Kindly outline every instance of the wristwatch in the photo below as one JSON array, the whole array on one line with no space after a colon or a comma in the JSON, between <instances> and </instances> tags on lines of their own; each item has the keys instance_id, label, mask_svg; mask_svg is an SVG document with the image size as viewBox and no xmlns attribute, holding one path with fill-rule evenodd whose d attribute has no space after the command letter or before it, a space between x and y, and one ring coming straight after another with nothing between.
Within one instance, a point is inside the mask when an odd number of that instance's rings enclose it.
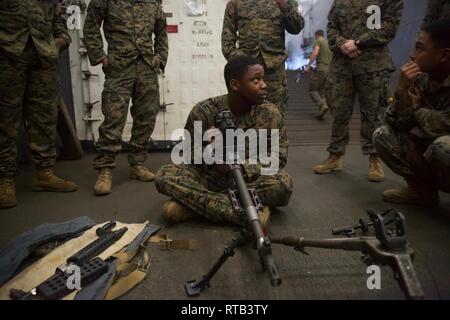
<instances>
[{"instance_id":1,"label":"wristwatch","mask_svg":"<svg viewBox=\"0 0 450 320\"><path fill-rule=\"evenodd\" d=\"M360 45L360 40L358 39L356 41L355 39L355 44L359 49Z\"/></svg>"}]
</instances>

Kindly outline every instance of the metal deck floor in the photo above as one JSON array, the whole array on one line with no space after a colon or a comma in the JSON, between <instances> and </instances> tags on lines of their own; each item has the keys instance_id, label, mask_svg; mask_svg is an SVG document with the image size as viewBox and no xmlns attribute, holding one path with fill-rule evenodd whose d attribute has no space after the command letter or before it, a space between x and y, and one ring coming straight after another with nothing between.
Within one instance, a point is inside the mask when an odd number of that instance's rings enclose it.
<instances>
[{"instance_id":1,"label":"metal deck floor","mask_svg":"<svg viewBox=\"0 0 450 320\"><path fill-rule=\"evenodd\" d=\"M202 299L403 299L402 294L393 279L391 270L383 267L381 291L369 291L366 287L366 269L358 253L353 253L313 249L309 250L310 256L305 256L285 247L274 247L274 255L284 282L280 288L272 288L265 274L261 272L256 252L250 248L238 249L235 257L230 259L212 282L212 287L202 295ZM271 221L271 232L275 235L294 235L308 237L330 237L331 228L352 224L365 215L365 210L370 207L382 209L391 207L380 200L380 194L384 188L402 185L402 181L389 172L387 181L379 184L369 183L365 178L367 164L357 147L350 147L343 172L326 176L313 175L311 168L324 157L323 147L293 147L290 151L288 170L294 177L295 189L289 206L273 213ZM43 223L64 221L86 214L99 223L112 219L130 223L150 221L155 224L163 224L160 216L165 197L158 194L153 185L128 180L127 164L124 156L120 157L118 168L115 172L113 195L96 199L91 190L97 174L90 168L92 156L87 156L82 161L58 163L57 172L79 183L79 191L72 194L31 193L31 170L24 171L18 180L18 194L19 204L16 208L0 211L0 247L20 233ZM221 226L198 220L166 228L160 232L174 239L198 239L199 247L196 252L180 251L163 251L156 247L151 249L152 263L149 275L145 282L126 295L124 299L182 299L186 297L183 288L183 282L201 277L222 252L224 245L239 231L232 226ZM442 194L442 204L438 210L431 212L412 207L398 207L406 214L409 238L416 250L416 269L429 299L450 299L450 197ZM150 168L155 170L170 160L168 154L152 154L149 163Z\"/></svg>"},{"instance_id":2,"label":"metal deck floor","mask_svg":"<svg viewBox=\"0 0 450 320\"><path fill-rule=\"evenodd\" d=\"M366 267L360 260L360 254L356 253L314 249L309 249L310 256L302 255L289 248L274 246L274 254L283 282L282 287L272 288L266 275L261 271L256 252L250 248L238 249L236 255L230 259L212 281L212 287L204 292L200 299L402 299L402 293L394 280L390 268L382 268L382 290L370 291L366 288ZM357 145L349 146L342 172L323 176L313 175L312 168L327 156L324 145L314 146L294 143L289 152L288 170L294 179L295 188L289 206L273 212L271 220L271 232L275 235L292 235L316 238L330 237L332 228L356 223L359 218L365 216L365 210L370 207L382 210L393 206L381 202L381 193L384 189L403 185L402 180L387 169L387 180L378 184L370 183L365 179L368 164ZM21 233L43 223L64 221L86 214L99 223L113 219L129 223L141 223L146 221L162 225L161 212L165 197L157 193L154 185L129 180L126 156L120 155L114 175L114 187L112 195L100 198L94 197L92 188L97 174L91 167L93 156L88 154L83 160L75 162L59 162L56 167L56 173L79 183L79 191L72 194L32 193L31 188L32 168L25 168L17 179L19 205L12 209L0 211L0 246ZM200 220L165 228L160 232L174 239L195 239L199 241L198 251L163 251L156 246L151 249L152 263L149 275L145 281L126 295L122 299L186 299L183 286L187 280L198 279L207 271L221 254L225 245L239 231L232 226L216 225ZM442 193L442 205L434 211L413 207L398 206L406 216L408 236L416 251L415 267L428 299L450 299L450 196ZM154 153L149 156L148 167L155 171L162 165L170 162L170 153ZM310 109L311 118L303 118L324 135L332 121L319 122L312 117L314 110ZM307 103L309 98L303 93L295 92ZM290 122L294 115L289 108L287 118Z\"/></svg>"},{"instance_id":3,"label":"metal deck floor","mask_svg":"<svg viewBox=\"0 0 450 320\"><path fill-rule=\"evenodd\" d=\"M331 133L332 119L331 112L328 112L322 121L317 120L315 116L318 114L317 108L309 96L308 88L309 86L309 76L305 76L299 77L298 73L294 71L288 71L287 73L289 96L289 104L285 116L285 124L289 134L289 138L290 146L317 146L321 145L326 146L328 145ZM349 145L359 145L360 115L358 104L356 104L349 126L350 138Z\"/></svg>"}]
</instances>

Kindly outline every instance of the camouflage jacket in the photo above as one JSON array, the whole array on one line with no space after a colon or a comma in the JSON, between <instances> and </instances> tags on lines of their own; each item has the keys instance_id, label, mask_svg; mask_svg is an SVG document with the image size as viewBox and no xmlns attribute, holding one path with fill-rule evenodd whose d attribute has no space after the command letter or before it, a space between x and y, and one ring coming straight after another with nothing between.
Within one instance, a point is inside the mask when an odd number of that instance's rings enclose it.
<instances>
[{"instance_id":1,"label":"camouflage jacket","mask_svg":"<svg viewBox=\"0 0 450 320\"><path fill-rule=\"evenodd\" d=\"M31 37L40 57L42 63L46 64L48 63L52 64L56 62L59 52L54 40L56 38L61 38L70 43L70 38L67 33L66 24L61 15L61 9L56 0L0 0L0 50L13 59L20 57L31 35Z\"/></svg>"},{"instance_id":2,"label":"camouflage jacket","mask_svg":"<svg viewBox=\"0 0 450 320\"><path fill-rule=\"evenodd\" d=\"M395 69L388 47L388 43L394 39L400 23L403 6L403 0L335 0L330 11L328 19L328 38L331 50L334 52L333 59L331 66L331 72L338 73L347 73L350 69L354 75L363 74L368 72L385 71L393 72ZM341 52L340 48L346 40L359 40L362 53L360 56L352 60ZM381 10L381 29L376 29L372 30L368 28L368 22L373 12L368 13L368 7L372 5L377 5Z\"/></svg>"},{"instance_id":3,"label":"camouflage jacket","mask_svg":"<svg viewBox=\"0 0 450 320\"><path fill-rule=\"evenodd\" d=\"M434 21L442 19L446 19L450 18L450 0L428 0L428 4L427 11L422 23L421 28Z\"/></svg>"},{"instance_id":4,"label":"camouflage jacket","mask_svg":"<svg viewBox=\"0 0 450 320\"><path fill-rule=\"evenodd\" d=\"M140 56L157 71L165 68L168 56L168 38L166 29L167 25L166 18L159 0L141 0L135 2L131 0L92 0L89 5L84 26L84 38L91 64L95 65L100 63L107 54L111 64L114 64L116 69L123 69L134 62L136 58ZM102 37L100 30L103 21L104 34L108 45L108 54L105 53ZM152 38L153 33L155 37L154 42Z\"/></svg>"},{"instance_id":5,"label":"camouflage jacket","mask_svg":"<svg viewBox=\"0 0 450 320\"><path fill-rule=\"evenodd\" d=\"M283 64L287 57L285 46L285 30L293 34L298 34L304 28L304 21L298 11L298 6L296 1L290 0L285 8L281 9L274 0L231 0L227 5L224 18L222 37L222 52L227 60L238 54L244 54L256 57L261 56L267 68L270 69L277 68Z\"/></svg>"},{"instance_id":6,"label":"camouflage jacket","mask_svg":"<svg viewBox=\"0 0 450 320\"><path fill-rule=\"evenodd\" d=\"M422 81L416 81L415 85L419 90L423 98L423 105L416 111L412 110L410 97L406 97L402 99L395 99L394 103L389 107L386 113L386 121L395 129L408 132L415 128L419 129L420 135L425 138L433 139L450 134L450 75L443 83L433 83L426 80ZM401 113L398 109L403 110Z\"/></svg>"},{"instance_id":7,"label":"camouflage jacket","mask_svg":"<svg viewBox=\"0 0 450 320\"><path fill-rule=\"evenodd\" d=\"M286 166L288 154L288 143L286 131L282 117L276 106L268 102L259 105L253 106L250 112L237 117L232 114L235 123L237 127L245 131L249 129L255 129L260 135L259 129L267 129L267 146L268 154L272 155L270 151L272 135L270 129L279 129L279 152L277 158L279 162L279 169L283 169ZM185 128L190 134L193 140L195 132L194 122L201 121L202 127L202 132L196 132L202 137L207 130L216 125L216 117L218 113L225 110L229 110L228 95L224 95L218 97L210 98L195 105L188 117ZM246 139L246 144L245 148L246 154L246 160L244 165L243 165L249 179L254 181L261 173L261 169L266 166L262 164L258 159L258 164L250 164L248 160L252 155L250 154L248 144L249 139ZM194 144L192 148L191 156L194 157Z\"/></svg>"}]
</instances>

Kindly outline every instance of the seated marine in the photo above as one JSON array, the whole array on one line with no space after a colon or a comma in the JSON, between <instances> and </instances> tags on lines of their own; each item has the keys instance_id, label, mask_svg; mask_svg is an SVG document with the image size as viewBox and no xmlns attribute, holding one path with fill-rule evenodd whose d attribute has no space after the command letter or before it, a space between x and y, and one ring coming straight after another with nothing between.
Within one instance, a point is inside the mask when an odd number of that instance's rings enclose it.
<instances>
[{"instance_id":1,"label":"seated marine","mask_svg":"<svg viewBox=\"0 0 450 320\"><path fill-rule=\"evenodd\" d=\"M410 57L411 61L403 66L395 95L395 100L386 112L386 121L388 125L378 129L373 136L374 144L383 161L397 174L405 178L407 184L406 188L388 190L383 193L383 199L388 202L403 204L423 205L427 206L439 204L439 191L450 192L450 19L433 22L425 27L419 34L413 51Z\"/></svg>"},{"instance_id":2,"label":"seated marine","mask_svg":"<svg viewBox=\"0 0 450 320\"><path fill-rule=\"evenodd\" d=\"M224 111L231 111L231 117L237 128L242 129L241 133L246 135L251 133L252 129L261 137L267 137L266 155L270 154L271 162L270 169L267 161L254 158L250 151L250 144L255 142L249 138L242 144L237 143L237 148L244 147L245 159L241 157L241 163L248 188L255 189L264 207L259 214L263 227L266 226L269 216L269 207L280 207L288 204L293 188L292 177L283 169L287 163L288 145L286 130L280 112L276 106L266 101L267 95L267 86L264 80L264 68L255 58L247 56L236 56L229 61L225 67L224 73L228 94L208 99L195 105L188 117L185 127L186 134L191 137L197 136L206 137L206 144L200 144L200 150L194 150L193 143L189 145L191 151L201 155L204 149L221 139L218 133L217 116ZM229 222L238 225L245 226L245 221L233 209L229 192L234 186L228 162L218 161L208 165L203 157L201 162L164 165L158 172L155 181L158 192L173 198L165 203L162 216L170 223L176 223L200 216L217 223ZM278 142L278 148L272 148L274 142ZM273 163L279 165L271 171Z\"/></svg>"}]
</instances>

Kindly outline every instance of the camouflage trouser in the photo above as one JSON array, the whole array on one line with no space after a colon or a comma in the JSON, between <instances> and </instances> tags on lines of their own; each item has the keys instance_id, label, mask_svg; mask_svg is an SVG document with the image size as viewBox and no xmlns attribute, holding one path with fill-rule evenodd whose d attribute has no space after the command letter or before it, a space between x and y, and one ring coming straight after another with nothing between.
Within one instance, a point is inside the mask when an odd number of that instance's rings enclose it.
<instances>
[{"instance_id":1,"label":"camouflage trouser","mask_svg":"<svg viewBox=\"0 0 450 320\"><path fill-rule=\"evenodd\" d=\"M327 82L328 72L326 71L315 71L312 76L310 80L309 87L309 91L311 98L316 105L319 110L325 105L327 104L325 97L325 89Z\"/></svg>"},{"instance_id":2,"label":"camouflage trouser","mask_svg":"<svg viewBox=\"0 0 450 320\"><path fill-rule=\"evenodd\" d=\"M394 131L390 126L383 126L375 131L373 138L374 145L380 156L389 168L397 174L403 177L407 180L416 181L424 181L429 185L446 192L450 192L450 135L443 136L433 141L427 141L409 133Z\"/></svg>"},{"instance_id":3,"label":"camouflage trouser","mask_svg":"<svg viewBox=\"0 0 450 320\"><path fill-rule=\"evenodd\" d=\"M268 96L268 100L277 106L281 114L284 116L284 113L287 107L288 97L287 80L286 75L286 71L283 63L279 68L273 69L265 70L265 81L267 85Z\"/></svg>"},{"instance_id":4,"label":"camouflage trouser","mask_svg":"<svg viewBox=\"0 0 450 320\"><path fill-rule=\"evenodd\" d=\"M384 73L376 72L358 75L353 75L349 72L348 74L330 74L330 81L332 85L327 95L327 101L329 101L333 117L332 135L328 151L333 154L340 155L344 155L346 147L349 141L349 125L353 112L356 94L359 101L361 116L361 128L360 132L362 151L364 155L375 155L377 152L372 143L372 137L375 130L381 126L380 113L380 102L385 91L386 77Z\"/></svg>"},{"instance_id":5,"label":"camouflage trouser","mask_svg":"<svg viewBox=\"0 0 450 320\"><path fill-rule=\"evenodd\" d=\"M115 158L121 149L122 134L126 123L130 99L132 99L132 105L130 109L133 120L132 135L130 142L130 151L128 155L128 160L131 165L139 165L145 162L147 155L147 144L154 129L157 115L160 109L158 77L156 71L143 60L139 59L124 69L117 70L114 60L110 60L110 65L104 67L105 77L106 77L102 97L102 112L105 118L99 129L99 139L96 145L98 154L94 162L94 169L111 168L115 168Z\"/></svg>"},{"instance_id":6,"label":"camouflage trouser","mask_svg":"<svg viewBox=\"0 0 450 320\"><path fill-rule=\"evenodd\" d=\"M380 107L382 114L383 115L389 105L389 99L391 95L389 86L390 78L390 74L388 73L383 75L383 80L382 78L383 83L383 87L382 93L380 96Z\"/></svg>"},{"instance_id":7,"label":"camouflage trouser","mask_svg":"<svg viewBox=\"0 0 450 320\"><path fill-rule=\"evenodd\" d=\"M17 151L17 133L23 116L33 163L37 168L49 168L54 165L56 157L55 143L58 103L60 96L57 69L57 62L49 66L43 66L39 61L39 57L34 45L30 39L20 58L14 61L7 57L0 51L0 177L12 177L16 175L17 169L16 163Z\"/></svg>"},{"instance_id":8,"label":"camouflage trouser","mask_svg":"<svg viewBox=\"0 0 450 320\"><path fill-rule=\"evenodd\" d=\"M168 196L178 201L204 217L214 222L219 223L229 222L244 226L245 222L233 212L231 202L228 191L228 186L232 185L230 180L224 179L224 175L215 170L210 170L199 168L193 165L166 165L161 168L157 174L155 181L156 187L159 192ZM283 170L273 176L261 176L255 181L248 184L248 188L255 188L263 204L270 207L280 207L288 204L292 192L293 184L292 179L287 172Z\"/></svg>"}]
</instances>

